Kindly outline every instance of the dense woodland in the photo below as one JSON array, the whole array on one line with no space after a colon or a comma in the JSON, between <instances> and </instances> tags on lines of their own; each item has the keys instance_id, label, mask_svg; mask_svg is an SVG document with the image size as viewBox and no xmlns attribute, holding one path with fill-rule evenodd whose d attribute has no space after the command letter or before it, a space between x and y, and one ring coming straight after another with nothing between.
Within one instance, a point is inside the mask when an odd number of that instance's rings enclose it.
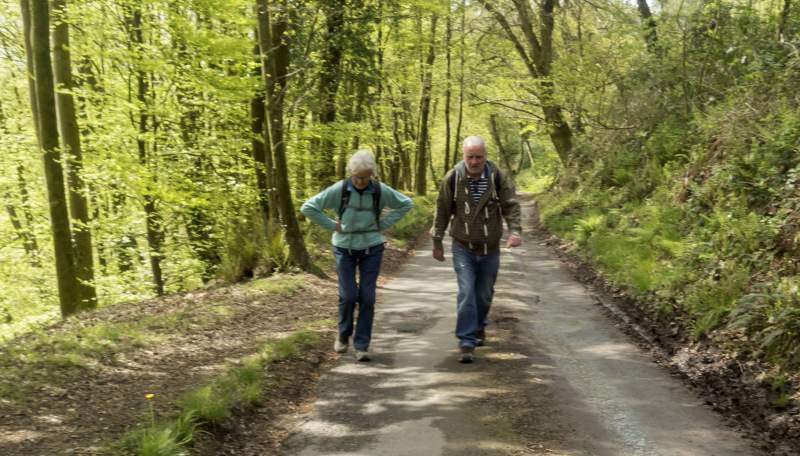
<instances>
[{"instance_id":1,"label":"dense woodland","mask_svg":"<svg viewBox=\"0 0 800 456\"><path fill-rule=\"evenodd\" d=\"M369 148L379 160L381 181L420 197L434 192L442 176L460 157L460 140L475 133L490 142L490 158L512 173L520 189L539 192L541 220L654 312L688 329L697 340L712 338L743 359L767 363L776 407L787 407L796 397L792 385L800 364L800 302L798 290L800 83L798 79L800 10L791 0L625 2L577 0L380 1L374 0L108 0L102 1L24 0L0 2L0 189L4 207L0 217L0 330L5 340L40 324L101 306L193 289L219 280L233 282L256 273L294 269L317 271L310 224L297 216L297 207L309 196L344 176L345 159L356 149Z\"/></svg>"}]
</instances>

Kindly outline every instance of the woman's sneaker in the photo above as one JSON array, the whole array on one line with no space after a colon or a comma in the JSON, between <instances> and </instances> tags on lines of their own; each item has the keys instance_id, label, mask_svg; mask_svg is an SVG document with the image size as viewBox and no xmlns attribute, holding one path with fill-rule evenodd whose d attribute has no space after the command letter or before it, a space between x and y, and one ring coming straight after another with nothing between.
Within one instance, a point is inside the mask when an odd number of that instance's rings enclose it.
<instances>
[{"instance_id":1,"label":"woman's sneaker","mask_svg":"<svg viewBox=\"0 0 800 456\"><path fill-rule=\"evenodd\" d=\"M371 360L370 353L366 350L356 349L356 359L359 361L366 362Z\"/></svg>"},{"instance_id":2,"label":"woman's sneaker","mask_svg":"<svg viewBox=\"0 0 800 456\"><path fill-rule=\"evenodd\" d=\"M338 335L336 339L334 346L335 351L338 353L346 353L348 349L348 337L342 335Z\"/></svg>"}]
</instances>

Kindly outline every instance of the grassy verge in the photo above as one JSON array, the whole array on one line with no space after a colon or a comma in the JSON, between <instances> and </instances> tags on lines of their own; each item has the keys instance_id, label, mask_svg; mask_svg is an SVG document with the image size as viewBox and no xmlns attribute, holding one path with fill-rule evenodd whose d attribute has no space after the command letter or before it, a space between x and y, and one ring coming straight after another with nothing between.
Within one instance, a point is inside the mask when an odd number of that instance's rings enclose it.
<instances>
[{"instance_id":1,"label":"grassy verge","mask_svg":"<svg viewBox=\"0 0 800 456\"><path fill-rule=\"evenodd\" d=\"M786 238L785 214L756 212L746 199L733 194L715 195L712 200L683 198L666 188L656 189L646 198L633 198L628 187L603 188L598 182L586 182L572 190L560 189L539 196L540 217L551 231L573 244L575 253L595 264L606 277L642 300L651 312L668 316L689 331L695 340L712 339L741 360L758 360L774 367L765 377L788 386L788 379L797 379L800 365L800 301L798 269L794 260L781 253L780 245ZM790 403L785 394L774 404L780 408Z\"/></svg>"},{"instance_id":2,"label":"grassy verge","mask_svg":"<svg viewBox=\"0 0 800 456\"><path fill-rule=\"evenodd\" d=\"M240 359L224 368L219 375L187 392L180 398L170 398L179 404L180 412L157 422L151 407L149 415L143 417L140 427L130 432L119 441L109 445L106 450L111 454L129 454L143 456L175 456L189 454L194 439L206 429L224 427L237 411L254 406L269 394L269 390L274 381L268 369L269 364L278 360L302 356L303 348L321 343L318 334L310 329L310 325L333 325L332 320L309 325L282 339L268 341L257 346L254 354ZM145 399L152 402L153 398L150 393Z\"/></svg>"}]
</instances>

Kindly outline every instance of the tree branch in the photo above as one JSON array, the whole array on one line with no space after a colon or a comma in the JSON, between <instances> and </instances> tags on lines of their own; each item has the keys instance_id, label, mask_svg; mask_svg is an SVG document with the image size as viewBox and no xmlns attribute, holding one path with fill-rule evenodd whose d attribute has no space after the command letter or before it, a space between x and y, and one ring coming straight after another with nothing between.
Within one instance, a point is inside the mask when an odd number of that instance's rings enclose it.
<instances>
[{"instance_id":1,"label":"tree branch","mask_svg":"<svg viewBox=\"0 0 800 456\"><path fill-rule=\"evenodd\" d=\"M495 9L493 5L487 0L478 0L484 7L495 19L504 31L509 39L517 50L521 57L532 78L538 79L538 73L526 51L522 44L514 33L510 25L502 13Z\"/></svg>"}]
</instances>

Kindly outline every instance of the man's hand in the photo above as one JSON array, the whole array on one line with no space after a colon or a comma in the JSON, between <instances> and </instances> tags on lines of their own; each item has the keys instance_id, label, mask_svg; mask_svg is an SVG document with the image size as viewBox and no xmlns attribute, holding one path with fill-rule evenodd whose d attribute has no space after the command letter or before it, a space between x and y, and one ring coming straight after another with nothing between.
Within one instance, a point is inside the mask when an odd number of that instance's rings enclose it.
<instances>
[{"instance_id":1,"label":"man's hand","mask_svg":"<svg viewBox=\"0 0 800 456\"><path fill-rule=\"evenodd\" d=\"M341 224L339 217L336 217L335 220L336 225L335 227L335 231L339 233L342 233L342 229Z\"/></svg>"},{"instance_id":2,"label":"man's hand","mask_svg":"<svg viewBox=\"0 0 800 456\"><path fill-rule=\"evenodd\" d=\"M444 251L442 250L433 250L433 258L441 262L444 262L445 260Z\"/></svg>"},{"instance_id":3,"label":"man's hand","mask_svg":"<svg viewBox=\"0 0 800 456\"><path fill-rule=\"evenodd\" d=\"M507 243L506 248L510 248L520 246L522 242L522 238L517 234L515 233L511 233L513 234L509 235Z\"/></svg>"}]
</instances>

